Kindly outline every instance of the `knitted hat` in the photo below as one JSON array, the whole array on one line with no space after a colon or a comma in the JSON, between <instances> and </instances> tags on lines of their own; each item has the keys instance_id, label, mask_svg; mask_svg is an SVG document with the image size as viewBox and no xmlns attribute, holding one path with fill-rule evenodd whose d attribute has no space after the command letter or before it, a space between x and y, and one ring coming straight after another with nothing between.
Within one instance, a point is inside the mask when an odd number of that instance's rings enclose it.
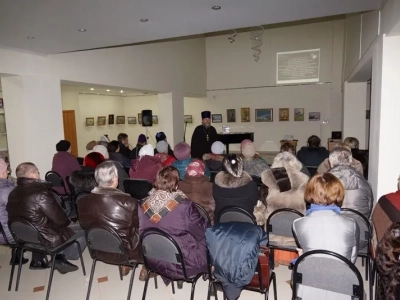
<instances>
[{"instance_id":1,"label":"knitted hat","mask_svg":"<svg viewBox=\"0 0 400 300\"><path fill-rule=\"evenodd\" d=\"M138 143L145 143L147 142L147 138L144 134L140 134L138 137Z\"/></svg>"},{"instance_id":2,"label":"knitted hat","mask_svg":"<svg viewBox=\"0 0 400 300\"><path fill-rule=\"evenodd\" d=\"M93 140L89 142L86 146L86 150L90 151L94 149L92 148L97 145L97 142Z\"/></svg>"},{"instance_id":3,"label":"knitted hat","mask_svg":"<svg viewBox=\"0 0 400 300\"><path fill-rule=\"evenodd\" d=\"M167 153L168 151L168 143L164 140L160 140L162 141L157 142L156 148L159 153Z\"/></svg>"},{"instance_id":4,"label":"knitted hat","mask_svg":"<svg viewBox=\"0 0 400 300\"><path fill-rule=\"evenodd\" d=\"M97 145L93 147L93 151L96 152L97 152L103 155L104 159L109 159L109 155L108 151L106 147L102 145Z\"/></svg>"},{"instance_id":5,"label":"knitted hat","mask_svg":"<svg viewBox=\"0 0 400 300\"><path fill-rule=\"evenodd\" d=\"M154 149L152 145L151 144L147 144L142 147L141 148L139 151L139 155L140 157L145 156L145 155L154 156Z\"/></svg>"},{"instance_id":6,"label":"knitted hat","mask_svg":"<svg viewBox=\"0 0 400 300\"><path fill-rule=\"evenodd\" d=\"M84 166L94 168L94 169L101 163L105 161L105 160L102 154L97 152L91 152L85 156L83 163Z\"/></svg>"},{"instance_id":7,"label":"knitted hat","mask_svg":"<svg viewBox=\"0 0 400 300\"><path fill-rule=\"evenodd\" d=\"M198 159L193 159L189 164L187 167L186 171L186 175L192 177L197 177L201 176L205 174L205 167L204 162Z\"/></svg>"},{"instance_id":8,"label":"knitted hat","mask_svg":"<svg viewBox=\"0 0 400 300\"><path fill-rule=\"evenodd\" d=\"M69 141L65 140L60 140L56 145L56 150L59 152L63 152L68 151L71 145Z\"/></svg>"},{"instance_id":9,"label":"knitted hat","mask_svg":"<svg viewBox=\"0 0 400 300\"><path fill-rule=\"evenodd\" d=\"M188 144L184 142L179 142L181 143L176 144L174 150L174 156L179 160L183 160L189 158L191 154L191 148Z\"/></svg>"},{"instance_id":10,"label":"knitted hat","mask_svg":"<svg viewBox=\"0 0 400 300\"><path fill-rule=\"evenodd\" d=\"M157 142L162 141L166 139L166 136L164 132L158 132L156 135L156 140Z\"/></svg>"},{"instance_id":11,"label":"knitted hat","mask_svg":"<svg viewBox=\"0 0 400 300\"><path fill-rule=\"evenodd\" d=\"M8 170L8 164L2 159L0 159L0 174L1 174Z\"/></svg>"},{"instance_id":12,"label":"knitted hat","mask_svg":"<svg viewBox=\"0 0 400 300\"><path fill-rule=\"evenodd\" d=\"M223 154L225 147L225 145L221 142L219 141L217 141L213 143L211 147L211 152L214 154Z\"/></svg>"},{"instance_id":13,"label":"knitted hat","mask_svg":"<svg viewBox=\"0 0 400 300\"><path fill-rule=\"evenodd\" d=\"M253 158L256 153L255 147L253 142L247 139L241 142L241 152L243 156L243 157L248 158Z\"/></svg>"},{"instance_id":14,"label":"knitted hat","mask_svg":"<svg viewBox=\"0 0 400 300\"><path fill-rule=\"evenodd\" d=\"M211 112L209 111L205 111L201 112L201 115L202 119L209 118L211 118Z\"/></svg>"}]
</instances>

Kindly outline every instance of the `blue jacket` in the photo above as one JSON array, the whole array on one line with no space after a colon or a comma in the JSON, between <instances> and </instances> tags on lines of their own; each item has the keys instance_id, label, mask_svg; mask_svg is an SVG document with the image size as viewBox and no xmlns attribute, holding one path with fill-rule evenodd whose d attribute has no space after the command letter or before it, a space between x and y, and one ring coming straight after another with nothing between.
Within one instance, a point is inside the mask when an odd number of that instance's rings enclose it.
<instances>
[{"instance_id":1,"label":"blue jacket","mask_svg":"<svg viewBox=\"0 0 400 300\"><path fill-rule=\"evenodd\" d=\"M171 164L174 167L178 169L180 177L179 179L182 181L183 180L185 176L186 170L188 166L193 159L194 158L190 157L189 158L182 160L177 160ZM203 174L209 178L210 178L210 172L208 168L206 166L205 168L205 174Z\"/></svg>"},{"instance_id":2,"label":"blue jacket","mask_svg":"<svg viewBox=\"0 0 400 300\"><path fill-rule=\"evenodd\" d=\"M210 262L214 267L214 275L216 279L222 283L226 295L229 300L237 299L240 295L242 288L250 283L255 273L259 255L260 245L266 246L267 242L267 235L259 226L247 223L232 222L230 223L219 223L211 227L206 230L206 239L207 245L210 255Z\"/></svg>"}]
</instances>

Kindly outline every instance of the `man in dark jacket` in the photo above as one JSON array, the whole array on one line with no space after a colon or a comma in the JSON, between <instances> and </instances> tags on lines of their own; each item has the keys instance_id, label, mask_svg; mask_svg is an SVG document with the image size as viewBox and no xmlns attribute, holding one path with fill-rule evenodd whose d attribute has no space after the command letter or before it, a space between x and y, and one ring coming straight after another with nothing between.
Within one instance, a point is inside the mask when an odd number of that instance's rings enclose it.
<instances>
[{"instance_id":1,"label":"man in dark jacket","mask_svg":"<svg viewBox=\"0 0 400 300\"><path fill-rule=\"evenodd\" d=\"M325 159L329 157L329 152L325 147L321 147L320 145L321 143L321 139L317 136L313 135L309 137L307 142L308 146L306 147L302 147L297 153L297 158L300 162L306 166L314 166L316 167L320 165Z\"/></svg>"},{"instance_id":2,"label":"man in dark jacket","mask_svg":"<svg viewBox=\"0 0 400 300\"><path fill-rule=\"evenodd\" d=\"M126 133L120 133L117 138L119 143L120 149L120 153L125 156L125 157L130 158L131 153L128 136Z\"/></svg>"},{"instance_id":3,"label":"man in dark jacket","mask_svg":"<svg viewBox=\"0 0 400 300\"><path fill-rule=\"evenodd\" d=\"M139 158L139 153L141 148L147 144L147 138L144 134L140 134L138 137L138 139L136 147L132 149L129 159L131 160Z\"/></svg>"},{"instance_id":4,"label":"man in dark jacket","mask_svg":"<svg viewBox=\"0 0 400 300\"><path fill-rule=\"evenodd\" d=\"M118 172L113 162L106 161L97 166L95 173L95 178L98 186L93 189L90 195L84 197L78 202L78 206L80 217L80 224L83 229L86 229L93 223L110 227L116 230L127 250L130 259L138 261L142 261L141 252L139 242L139 235L138 230L139 226L137 201L134 201L129 194L126 194L117 189L118 183ZM110 256L108 254L98 253L99 256L109 260L115 260L115 264L123 258L114 254ZM130 268L123 266L123 275L129 274Z\"/></svg>"},{"instance_id":5,"label":"man in dark jacket","mask_svg":"<svg viewBox=\"0 0 400 300\"><path fill-rule=\"evenodd\" d=\"M70 226L70 221L56 200L53 194L50 190L51 186L49 183L40 180L40 174L38 168L32 163L28 162L18 165L16 170L17 180L17 187L10 193L7 205L7 209L9 220L12 221L18 218L23 218L32 223L37 229L43 238L47 247L52 248L56 247L64 243L70 239L77 239L81 246L82 252L86 245L83 232L78 225ZM62 274L69 272L76 271L78 267L68 262L67 259L79 259L79 253L76 245L74 244L62 252L64 254L57 255L55 259L55 268ZM44 259L44 254L32 252L32 261L30 265L30 269L44 269L48 267Z\"/></svg>"}]
</instances>

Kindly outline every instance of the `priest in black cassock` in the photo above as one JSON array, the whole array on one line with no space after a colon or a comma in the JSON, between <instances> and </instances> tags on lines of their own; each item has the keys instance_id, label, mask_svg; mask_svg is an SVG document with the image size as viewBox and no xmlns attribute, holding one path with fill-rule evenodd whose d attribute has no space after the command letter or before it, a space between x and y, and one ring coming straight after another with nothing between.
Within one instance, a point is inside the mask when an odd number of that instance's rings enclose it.
<instances>
[{"instance_id":1,"label":"priest in black cassock","mask_svg":"<svg viewBox=\"0 0 400 300\"><path fill-rule=\"evenodd\" d=\"M202 119L202 125L197 126L194 131L192 136L191 143L191 158L197 158L202 159L204 154L211 153L211 147L214 142L218 140L217 130L211 125L211 111L204 111L201 113Z\"/></svg>"}]
</instances>

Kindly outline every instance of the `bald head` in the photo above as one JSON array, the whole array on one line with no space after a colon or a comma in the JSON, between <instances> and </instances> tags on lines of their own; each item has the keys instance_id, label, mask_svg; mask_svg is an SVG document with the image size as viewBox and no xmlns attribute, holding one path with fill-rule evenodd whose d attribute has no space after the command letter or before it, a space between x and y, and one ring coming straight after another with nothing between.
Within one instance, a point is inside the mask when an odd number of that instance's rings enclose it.
<instances>
[{"instance_id":1,"label":"bald head","mask_svg":"<svg viewBox=\"0 0 400 300\"><path fill-rule=\"evenodd\" d=\"M25 177L27 178L40 179L40 174L38 168L33 163L29 162L24 162L17 166L16 170L16 174L17 178Z\"/></svg>"}]
</instances>

